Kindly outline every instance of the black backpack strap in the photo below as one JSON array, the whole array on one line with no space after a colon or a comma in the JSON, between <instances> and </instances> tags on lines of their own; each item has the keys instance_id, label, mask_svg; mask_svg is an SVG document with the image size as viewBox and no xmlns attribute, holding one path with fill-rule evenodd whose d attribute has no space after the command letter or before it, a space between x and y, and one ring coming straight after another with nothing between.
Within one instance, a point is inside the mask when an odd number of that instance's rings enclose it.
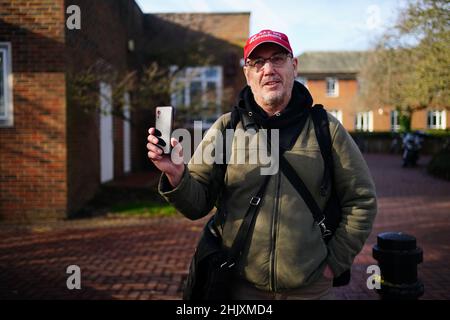
<instances>
[{"instance_id":1,"label":"black backpack strap","mask_svg":"<svg viewBox=\"0 0 450 320\"><path fill-rule=\"evenodd\" d=\"M328 188L328 184L332 175L333 170L332 151L332 146L331 137L329 129L329 122L327 113L323 106L323 105L318 104L311 108L310 111L316 136L324 163L324 173L320 189L321 196L326 196ZM286 177L304 200L311 212L315 221L318 225L322 233L322 237L327 241L333 233L326 225L325 222L326 217L320 208L312 195L302 180L294 169L283 155L280 159L280 167Z\"/></svg>"},{"instance_id":2,"label":"black backpack strap","mask_svg":"<svg viewBox=\"0 0 450 320\"><path fill-rule=\"evenodd\" d=\"M280 157L280 166L281 170L285 176L300 195L303 199L310 210L316 223L319 226L322 233L322 237L325 239L331 235L331 231L326 227L325 222L325 217L322 211L317 204L317 203L310 192L307 188L303 181L285 157L284 155Z\"/></svg>"},{"instance_id":3,"label":"black backpack strap","mask_svg":"<svg viewBox=\"0 0 450 320\"><path fill-rule=\"evenodd\" d=\"M231 155L231 154L227 153L227 151L231 151L231 147L233 139L227 139L227 137L226 133L227 129L231 129L235 130L238 124L241 120L241 116L239 111L238 111L237 107L234 107L231 113L230 117L230 121L227 123L222 132L223 140L223 147L225 151L222 155L223 155L223 160L221 165L223 173L224 174L225 174L228 162Z\"/></svg>"},{"instance_id":4,"label":"black backpack strap","mask_svg":"<svg viewBox=\"0 0 450 320\"><path fill-rule=\"evenodd\" d=\"M231 156L231 148L233 140L234 135L234 131L240 121L244 121L243 118L244 118L239 111L237 105L232 109L229 122L226 124L222 132L223 141L222 146L222 163L217 165L218 172L215 178L223 183L227 169L228 162ZM215 228L217 229L225 223L226 216L225 218L226 213L222 210L220 208L221 197L219 195L218 204L219 209L216 214L214 224ZM227 136L227 129L233 129L233 135ZM248 122L248 117L246 117Z\"/></svg>"},{"instance_id":5,"label":"black backpack strap","mask_svg":"<svg viewBox=\"0 0 450 320\"><path fill-rule=\"evenodd\" d=\"M328 188L328 184L333 175L332 143L331 136L329 128L329 121L327 113L322 104L316 104L311 110L311 115L314 125L315 132L316 136L320 149L324 163L324 173L320 187L320 191L322 196L326 196Z\"/></svg>"}]
</instances>

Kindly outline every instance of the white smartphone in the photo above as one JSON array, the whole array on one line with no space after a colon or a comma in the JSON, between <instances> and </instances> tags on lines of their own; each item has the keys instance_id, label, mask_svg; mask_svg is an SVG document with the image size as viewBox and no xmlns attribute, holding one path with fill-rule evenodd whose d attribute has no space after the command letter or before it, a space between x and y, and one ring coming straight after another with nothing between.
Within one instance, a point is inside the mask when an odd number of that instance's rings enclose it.
<instances>
[{"instance_id":1,"label":"white smartphone","mask_svg":"<svg viewBox=\"0 0 450 320\"><path fill-rule=\"evenodd\" d=\"M171 151L171 146L170 141L173 128L174 114L174 108L171 106L156 106L155 124L155 128L161 132L161 136L159 138L164 141L165 145L159 144L164 154L169 154Z\"/></svg>"}]
</instances>

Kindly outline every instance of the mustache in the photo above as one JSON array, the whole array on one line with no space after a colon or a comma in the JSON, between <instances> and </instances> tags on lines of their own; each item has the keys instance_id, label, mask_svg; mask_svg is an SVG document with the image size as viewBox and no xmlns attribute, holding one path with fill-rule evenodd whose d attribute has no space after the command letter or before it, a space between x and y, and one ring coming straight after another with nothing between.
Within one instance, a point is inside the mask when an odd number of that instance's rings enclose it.
<instances>
[{"instance_id":1,"label":"mustache","mask_svg":"<svg viewBox=\"0 0 450 320\"><path fill-rule=\"evenodd\" d=\"M270 78L272 79L267 79L262 82L262 85L265 85L271 82L281 82L281 79L279 78Z\"/></svg>"}]
</instances>

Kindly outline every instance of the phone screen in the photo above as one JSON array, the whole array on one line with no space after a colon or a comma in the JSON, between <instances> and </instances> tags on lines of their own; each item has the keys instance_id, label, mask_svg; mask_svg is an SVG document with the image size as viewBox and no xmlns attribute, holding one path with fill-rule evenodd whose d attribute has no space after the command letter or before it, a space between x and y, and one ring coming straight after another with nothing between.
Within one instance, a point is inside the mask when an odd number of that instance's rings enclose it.
<instances>
[{"instance_id":1,"label":"phone screen","mask_svg":"<svg viewBox=\"0 0 450 320\"><path fill-rule=\"evenodd\" d=\"M172 131L174 114L174 108L171 106L161 106L156 108L156 119L155 128L161 132L161 137L158 138L162 139L165 143L165 145L159 145L163 150L163 154L169 154L171 150L170 140Z\"/></svg>"}]
</instances>

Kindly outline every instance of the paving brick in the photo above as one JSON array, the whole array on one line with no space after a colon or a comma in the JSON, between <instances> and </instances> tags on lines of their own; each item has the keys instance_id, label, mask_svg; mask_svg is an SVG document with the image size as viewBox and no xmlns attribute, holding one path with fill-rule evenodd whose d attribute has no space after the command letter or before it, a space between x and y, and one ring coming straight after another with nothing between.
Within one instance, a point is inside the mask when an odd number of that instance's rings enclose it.
<instances>
[{"instance_id":1,"label":"paving brick","mask_svg":"<svg viewBox=\"0 0 450 320\"><path fill-rule=\"evenodd\" d=\"M205 219L193 222L181 217L152 219L126 219L119 221L112 221L107 218L84 219L29 227L9 224L0 226L0 299L181 299L182 282L186 279L188 266ZM426 158L421 159L419 167L414 169L402 169L400 157L389 155L365 155L377 186L379 213L375 221L374 229L362 251L356 258L352 270L352 280L349 286L334 289L336 299L379 299L377 293L366 287L367 275L366 270L369 265L377 263L372 256L372 249L378 233L386 231L402 231L416 236L418 244L424 251L424 261L419 267L419 277L425 285L424 299L450 299L450 252L448 248L450 241L450 182L429 177L425 172ZM81 267L81 290L67 290L66 285L66 267L72 263Z\"/></svg>"}]
</instances>

